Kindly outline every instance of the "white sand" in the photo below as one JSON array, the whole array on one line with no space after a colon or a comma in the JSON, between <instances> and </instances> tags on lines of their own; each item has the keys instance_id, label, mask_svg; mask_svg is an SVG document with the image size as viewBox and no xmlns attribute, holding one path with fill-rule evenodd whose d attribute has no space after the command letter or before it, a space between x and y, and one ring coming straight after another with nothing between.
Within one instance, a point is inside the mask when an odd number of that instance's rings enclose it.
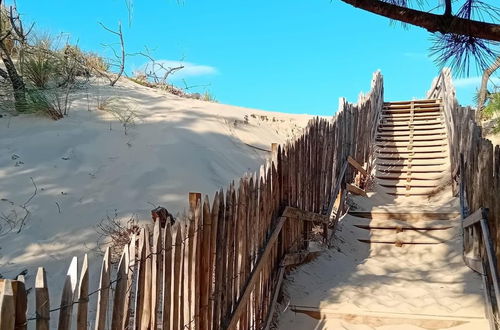
<instances>
[{"instance_id":1,"label":"white sand","mask_svg":"<svg viewBox=\"0 0 500 330\"><path fill-rule=\"evenodd\" d=\"M357 238L363 236L366 230L353 226L354 217L347 215L340 222L333 248L324 252L318 259L295 270L285 281L285 288L288 298L279 322L279 329L334 329L367 330L431 329L476 330L489 328L485 315L483 292L480 276L465 266L462 257L462 238L458 219L453 230L449 231L446 243L434 245L405 245L399 248L389 244L370 244L359 242ZM391 201L376 190L369 199L358 197L352 198L358 210L429 212L435 211L446 212L457 211L457 202L447 191L437 198L437 202L424 203L411 198L408 203L402 203L400 198ZM300 309L319 310L323 312L319 320L302 313L294 313L294 306Z\"/></svg>"},{"instance_id":2,"label":"white sand","mask_svg":"<svg viewBox=\"0 0 500 330\"><path fill-rule=\"evenodd\" d=\"M0 211L6 216L24 215L23 209L8 202L22 205L33 193L32 177L38 188L37 194L26 206L30 214L21 232L0 236L0 274L12 278L27 267L27 286L32 287L37 266L46 266L54 307L59 300L59 293L66 270L73 255L81 256L94 247L97 239L95 225L108 214L112 216L116 209L121 219L136 215L141 222L150 223L150 210L157 206L164 206L172 213L182 212L187 205L188 192L193 191L211 194L217 189L242 176L245 172L257 170L270 154L245 145L249 144L269 150L272 142L282 143L301 134L311 116L276 113L181 98L160 91L147 88L122 79L117 87L95 86L78 94L68 117L56 122L40 117L20 115L15 117L6 116L0 119ZM109 113L96 109L97 95L101 97L117 96L137 113L136 125L130 128L126 136L119 121ZM96 287L95 275L101 266L92 254L90 264L92 274L91 291Z\"/></svg>"}]
</instances>

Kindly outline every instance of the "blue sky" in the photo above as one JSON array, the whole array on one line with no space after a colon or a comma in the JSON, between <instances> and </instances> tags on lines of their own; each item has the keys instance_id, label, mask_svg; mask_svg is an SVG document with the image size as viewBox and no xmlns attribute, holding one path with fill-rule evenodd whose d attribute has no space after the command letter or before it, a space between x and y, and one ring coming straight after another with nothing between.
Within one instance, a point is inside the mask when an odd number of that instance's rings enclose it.
<instances>
[{"instance_id":1,"label":"blue sky","mask_svg":"<svg viewBox=\"0 0 500 330\"><path fill-rule=\"evenodd\" d=\"M424 30L412 27L406 29L384 18L356 9L337 0L214 0L210 1L190 0L133 0L132 18L130 22L125 0L49 0L43 1L17 0L19 10L27 21L35 21L37 31L55 34L66 33L84 49L110 55L101 44L116 42L115 37L101 28L98 21L112 28L122 21L128 53L140 52L147 46L157 60L176 61L182 59L189 64L189 68L172 81L182 86L182 77L191 85L209 85L197 89L201 92L208 90L222 103L286 112L331 115L336 111L339 97L343 96L355 102L360 92L369 90L372 73L379 68L385 77L385 100L401 100L422 97L439 70L428 56L429 36ZM457 93L461 104L472 104L472 95L479 81L477 77L457 81ZM129 56L127 60L128 73L142 67L148 60L139 56Z\"/></svg>"}]
</instances>

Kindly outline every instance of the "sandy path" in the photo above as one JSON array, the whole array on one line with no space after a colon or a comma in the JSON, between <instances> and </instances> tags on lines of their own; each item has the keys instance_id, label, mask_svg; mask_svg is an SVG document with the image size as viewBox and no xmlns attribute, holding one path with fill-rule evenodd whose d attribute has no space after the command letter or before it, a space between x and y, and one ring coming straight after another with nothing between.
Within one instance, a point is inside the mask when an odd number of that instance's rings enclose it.
<instances>
[{"instance_id":1,"label":"sandy path","mask_svg":"<svg viewBox=\"0 0 500 330\"><path fill-rule=\"evenodd\" d=\"M295 270L285 281L285 290L289 298L286 303L286 311L281 315L279 329L394 329L488 329L488 324L484 312L483 291L480 276L465 266L461 256L462 243L459 220L454 221L455 227L449 231L446 243L434 245L405 245L399 248L388 244L367 244L356 240L367 231L352 225L356 218L347 214L342 220L336 233L335 246L321 255L318 259ZM431 211L437 208L437 204L429 204L417 209L401 203L389 204L383 196L375 192L370 199L356 198L357 210L396 210ZM456 200L444 197L439 203L442 211L456 211ZM409 200L409 205L419 204L417 200Z\"/></svg>"}]
</instances>

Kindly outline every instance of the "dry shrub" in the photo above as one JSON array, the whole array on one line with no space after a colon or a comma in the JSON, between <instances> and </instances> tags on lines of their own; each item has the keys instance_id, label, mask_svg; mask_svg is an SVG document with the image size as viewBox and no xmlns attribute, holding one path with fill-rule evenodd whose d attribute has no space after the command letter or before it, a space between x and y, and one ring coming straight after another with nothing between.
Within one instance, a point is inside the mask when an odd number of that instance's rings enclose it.
<instances>
[{"instance_id":1,"label":"dry shrub","mask_svg":"<svg viewBox=\"0 0 500 330\"><path fill-rule=\"evenodd\" d=\"M104 248L109 246L110 250L110 260L112 264L118 263L121 257L124 248L130 241L133 234L139 234L140 228L136 215L126 218L119 218L117 210L115 210L113 215L107 215L106 218L102 219L96 228L99 235L97 247L100 253L104 253Z\"/></svg>"}]
</instances>

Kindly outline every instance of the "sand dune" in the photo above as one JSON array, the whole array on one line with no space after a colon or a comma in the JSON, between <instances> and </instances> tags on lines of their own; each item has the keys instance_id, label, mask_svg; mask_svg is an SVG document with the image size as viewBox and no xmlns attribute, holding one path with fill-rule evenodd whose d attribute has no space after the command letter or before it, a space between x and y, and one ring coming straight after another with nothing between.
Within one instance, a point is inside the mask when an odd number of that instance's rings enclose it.
<instances>
[{"instance_id":1,"label":"sand dune","mask_svg":"<svg viewBox=\"0 0 500 330\"><path fill-rule=\"evenodd\" d=\"M34 192L34 181L38 192L25 206L30 213L20 234L13 232L0 237L0 273L5 277L13 277L27 267L27 286L32 287L36 266L46 266L51 293L60 290L64 273L73 255L81 256L95 247L97 236L95 226L102 219L115 214L124 219L135 216L142 222L150 222L150 210L157 206L164 206L172 213L182 212L186 206L188 192L193 191L211 194L248 171L256 171L270 154L257 148L269 149L272 142L283 143L301 134L311 115L290 115L181 98L158 90L150 89L123 79L113 88L95 83L77 93L68 117L56 122L32 115L4 116L0 119L0 210L5 216L22 217L24 213L22 206ZM96 110L98 99L102 102L112 96L123 116L132 110L135 124L129 127L126 136L120 121L111 112ZM94 255L90 255L91 272L95 275L100 267ZM57 292L54 303L59 299Z\"/></svg>"}]
</instances>

